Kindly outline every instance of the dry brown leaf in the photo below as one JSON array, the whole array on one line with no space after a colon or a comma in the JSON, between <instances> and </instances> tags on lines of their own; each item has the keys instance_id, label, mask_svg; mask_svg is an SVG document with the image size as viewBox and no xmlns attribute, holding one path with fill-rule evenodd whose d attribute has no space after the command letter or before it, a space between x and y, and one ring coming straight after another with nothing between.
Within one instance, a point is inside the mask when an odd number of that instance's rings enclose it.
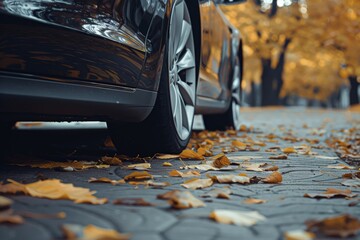
<instances>
[{"instance_id":1,"label":"dry brown leaf","mask_svg":"<svg viewBox=\"0 0 360 240\"><path fill-rule=\"evenodd\" d=\"M231 156L228 158L232 161L248 161L254 159L260 159L263 157L259 156Z\"/></svg>"},{"instance_id":2,"label":"dry brown leaf","mask_svg":"<svg viewBox=\"0 0 360 240\"><path fill-rule=\"evenodd\" d=\"M229 166L231 162L230 161L224 153L221 153L213 157L214 161L213 162L214 167L219 168L225 167Z\"/></svg>"},{"instance_id":3,"label":"dry brown leaf","mask_svg":"<svg viewBox=\"0 0 360 240\"><path fill-rule=\"evenodd\" d=\"M122 234L112 229L108 229L97 227L93 225L81 226L82 225L72 224L64 224L62 227L62 231L65 239L68 240L127 240L131 237L130 236L129 234Z\"/></svg>"},{"instance_id":4,"label":"dry brown leaf","mask_svg":"<svg viewBox=\"0 0 360 240\"><path fill-rule=\"evenodd\" d=\"M21 193L26 193L26 191L25 186L12 183L2 184L1 182L0 187L0 193L6 193L10 194Z\"/></svg>"},{"instance_id":5,"label":"dry brown leaf","mask_svg":"<svg viewBox=\"0 0 360 240\"><path fill-rule=\"evenodd\" d=\"M196 152L190 149L186 149L182 151L180 155L180 158L189 159L204 160L204 156L203 156Z\"/></svg>"},{"instance_id":6,"label":"dry brown leaf","mask_svg":"<svg viewBox=\"0 0 360 240\"><path fill-rule=\"evenodd\" d=\"M247 128L246 125L241 125L239 131L242 132L247 132Z\"/></svg>"},{"instance_id":7,"label":"dry brown leaf","mask_svg":"<svg viewBox=\"0 0 360 240\"><path fill-rule=\"evenodd\" d=\"M192 170L186 172L182 172L177 170L173 170L169 172L169 176L174 177L184 177L182 178L190 177L199 176L201 175L198 171Z\"/></svg>"},{"instance_id":8,"label":"dry brown leaf","mask_svg":"<svg viewBox=\"0 0 360 240\"><path fill-rule=\"evenodd\" d=\"M40 213L26 212L22 212L18 214L22 216L22 217L36 219L47 219L51 218L58 219L65 219L66 217L66 213L64 212L59 212L54 214Z\"/></svg>"},{"instance_id":9,"label":"dry brown leaf","mask_svg":"<svg viewBox=\"0 0 360 240\"><path fill-rule=\"evenodd\" d=\"M175 159L180 157L180 155L176 154L160 154L155 157L158 159L167 160L171 159Z\"/></svg>"},{"instance_id":10,"label":"dry brown leaf","mask_svg":"<svg viewBox=\"0 0 360 240\"><path fill-rule=\"evenodd\" d=\"M120 198L113 201L113 204L118 205L138 206L153 206L155 205L146 201L142 198Z\"/></svg>"},{"instance_id":11,"label":"dry brown leaf","mask_svg":"<svg viewBox=\"0 0 360 240\"><path fill-rule=\"evenodd\" d=\"M264 179L263 178L262 182L267 183L275 184L276 183L281 183L282 181L282 177L281 173L280 173L276 171L272 173Z\"/></svg>"},{"instance_id":12,"label":"dry brown leaf","mask_svg":"<svg viewBox=\"0 0 360 240\"><path fill-rule=\"evenodd\" d=\"M212 151L204 147L201 147L197 149L197 152L201 155L207 157L209 157L213 155Z\"/></svg>"},{"instance_id":13,"label":"dry brown leaf","mask_svg":"<svg viewBox=\"0 0 360 240\"><path fill-rule=\"evenodd\" d=\"M196 169L202 171L207 171L211 170L215 171L219 170L219 168L215 168L215 167L208 164L199 164L197 165L188 165L184 167L180 167L183 169Z\"/></svg>"},{"instance_id":14,"label":"dry brown leaf","mask_svg":"<svg viewBox=\"0 0 360 240\"><path fill-rule=\"evenodd\" d=\"M327 168L336 169L347 169L347 170L351 169L355 169L355 167L353 167L343 164L339 164L337 165L328 165Z\"/></svg>"},{"instance_id":15,"label":"dry brown leaf","mask_svg":"<svg viewBox=\"0 0 360 240\"><path fill-rule=\"evenodd\" d=\"M246 171L252 171L261 172L264 170L259 167L267 166L266 165L266 163L244 163L240 165L243 169L244 167Z\"/></svg>"},{"instance_id":16,"label":"dry brown leaf","mask_svg":"<svg viewBox=\"0 0 360 240\"><path fill-rule=\"evenodd\" d=\"M360 172L357 172L353 173L346 173L342 175L342 178L353 179L359 178L360 180Z\"/></svg>"},{"instance_id":17,"label":"dry brown leaf","mask_svg":"<svg viewBox=\"0 0 360 240\"><path fill-rule=\"evenodd\" d=\"M341 197L346 198L344 197L350 198L358 196L356 195L358 194L353 194L351 190L349 189L344 190L331 188L329 188L323 193L308 193L304 194L304 197L315 198L328 198Z\"/></svg>"},{"instance_id":18,"label":"dry brown leaf","mask_svg":"<svg viewBox=\"0 0 360 240\"><path fill-rule=\"evenodd\" d=\"M283 160L288 159L287 155L283 154L275 156L270 156L269 159L278 160Z\"/></svg>"},{"instance_id":19,"label":"dry brown leaf","mask_svg":"<svg viewBox=\"0 0 360 240\"><path fill-rule=\"evenodd\" d=\"M173 165L169 162L165 162L161 165L164 166L169 167Z\"/></svg>"},{"instance_id":20,"label":"dry brown leaf","mask_svg":"<svg viewBox=\"0 0 360 240\"><path fill-rule=\"evenodd\" d=\"M235 141L232 141L232 146L233 146L240 150L246 150L247 146L246 144L237 140L233 140Z\"/></svg>"},{"instance_id":21,"label":"dry brown leaf","mask_svg":"<svg viewBox=\"0 0 360 240\"><path fill-rule=\"evenodd\" d=\"M151 174L145 171L139 172L135 171L137 172L134 172L124 177L125 182L126 181L131 180L140 180L151 179L154 177Z\"/></svg>"},{"instance_id":22,"label":"dry brown leaf","mask_svg":"<svg viewBox=\"0 0 360 240\"><path fill-rule=\"evenodd\" d=\"M231 175L221 175L207 176L209 177L214 181L221 183L236 183L245 184L250 183L250 178L246 176L242 176L230 174Z\"/></svg>"},{"instance_id":23,"label":"dry brown leaf","mask_svg":"<svg viewBox=\"0 0 360 240\"><path fill-rule=\"evenodd\" d=\"M301 230L294 230L286 232L285 232L284 236L284 240L311 240L315 239L316 235L310 232L308 232Z\"/></svg>"},{"instance_id":24,"label":"dry brown leaf","mask_svg":"<svg viewBox=\"0 0 360 240\"><path fill-rule=\"evenodd\" d=\"M287 147L285 148L284 149L283 147L282 152L286 154L297 153L296 149L293 147Z\"/></svg>"},{"instance_id":25,"label":"dry brown leaf","mask_svg":"<svg viewBox=\"0 0 360 240\"><path fill-rule=\"evenodd\" d=\"M140 163L138 164L131 164L126 166L127 169L144 170L149 169L151 168L151 164L149 163Z\"/></svg>"},{"instance_id":26,"label":"dry brown leaf","mask_svg":"<svg viewBox=\"0 0 360 240\"><path fill-rule=\"evenodd\" d=\"M8 209L4 211L0 211L0 223L18 224L22 224L24 221L23 217L19 215L16 215L14 214L12 209Z\"/></svg>"},{"instance_id":27,"label":"dry brown leaf","mask_svg":"<svg viewBox=\"0 0 360 240\"><path fill-rule=\"evenodd\" d=\"M121 184L125 184L125 183L124 179L115 180L111 180L111 179L105 177L97 178L92 177L87 181L90 183L111 183L113 185Z\"/></svg>"},{"instance_id":28,"label":"dry brown leaf","mask_svg":"<svg viewBox=\"0 0 360 240\"><path fill-rule=\"evenodd\" d=\"M243 201L245 204L262 204L267 202L267 200L261 199L249 198Z\"/></svg>"},{"instance_id":29,"label":"dry brown leaf","mask_svg":"<svg viewBox=\"0 0 360 240\"><path fill-rule=\"evenodd\" d=\"M273 166L269 166L265 168L264 167L264 171L276 171L280 168L278 166L274 165Z\"/></svg>"},{"instance_id":30,"label":"dry brown leaf","mask_svg":"<svg viewBox=\"0 0 360 240\"><path fill-rule=\"evenodd\" d=\"M102 162L109 165L114 166L118 166L122 164L122 160L121 160L117 157L116 156L112 157L103 156L101 159Z\"/></svg>"},{"instance_id":31,"label":"dry brown leaf","mask_svg":"<svg viewBox=\"0 0 360 240\"><path fill-rule=\"evenodd\" d=\"M0 210L3 209L9 208L13 203L14 202L10 199L2 196L0 196Z\"/></svg>"},{"instance_id":32,"label":"dry brown leaf","mask_svg":"<svg viewBox=\"0 0 360 240\"><path fill-rule=\"evenodd\" d=\"M251 226L255 225L258 221L263 221L267 219L264 216L260 214L256 211L241 211L229 210L225 210L219 209L221 210L215 210L211 212L209 217L220 223L227 224L232 224L240 226Z\"/></svg>"},{"instance_id":33,"label":"dry brown leaf","mask_svg":"<svg viewBox=\"0 0 360 240\"><path fill-rule=\"evenodd\" d=\"M330 217L321 220L311 220L306 222L307 230L312 232L319 233L323 234L330 237L339 237L344 238L356 235L360 230L360 222L357 218L347 214L338 216Z\"/></svg>"},{"instance_id":34,"label":"dry brown leaf","mask_svg":"<svg viewBox=\"0 0 360 240\"><path fill-rule=\"evenodd\" d=\"M195 197L188 191L185 191L173 190L157 196L159 199L168 200L170 204L173 208L180 209L192 208L203 207L205 206L204 202L203 202Z\"/></svg>"},{"instance_id":35,"label":"dry brown leaf","mask_svg":"<svg viewBox=\"0 0 360 240\"><path fill-rule=\"evenodd\" d=\"M216 188L218 189L214 189L206 193L201 196L202 197L206 198L207 197L211 197L225 199L230 199L230 194L232 194L232 191L228 188L220 188L222 189Z\"/></svg>"},{"instance_id":36,"label":"dry brown leaf","mask_svg":"<svg viewBox=\"0 0 360 240\"><path fill-rule=\"evenodd\" d=\"M25 194L29 195L33 197L45 198L54 199L65 199L72 200L76 203L103 204L107 202L107 198L98 198L93 195L97 191L91 191L86 188L76 187L72 184L67 184L61 183L60 179L55 179L40 181L28 184L22 184L10 179L8 181L20 186L23 186L25 190Z\"/></svg>"},{"instance_id":37,"label":"dry brown leaf","mask_svg":"<svg viewBox=\"0 0 360 240\"><path fill-rule=\"evenodd\" d=\"M193 189L193 190L197 189L201 189L209 187L213 185L213 183L212 179L200 179L194 178L196 179L191 179L186 181L182 184L180 185L188 189Z\"/></svg>"}]
</instances>

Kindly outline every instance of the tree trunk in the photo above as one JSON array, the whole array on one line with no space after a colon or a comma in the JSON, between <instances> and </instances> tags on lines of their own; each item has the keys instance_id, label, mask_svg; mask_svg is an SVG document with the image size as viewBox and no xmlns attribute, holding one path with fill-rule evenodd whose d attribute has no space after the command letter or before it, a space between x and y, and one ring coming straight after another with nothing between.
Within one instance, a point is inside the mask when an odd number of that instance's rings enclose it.
<instances>
[{"instance_id":1,"label":"tree trunk","mask_svg":"<svg viewBox=\"0 0 360 240\"><path fill-rule=\"evenodd\" d=\"M271 67L271 59L262 59L262 65L261 86L261 105L264 106L274 105L276 101L275 102L274 96L275 98L274 85L274 72L272 68Z\"/></svg>"},{"instance_id":2,"label":"tree trunk","mask_svg":"<svg viewBox=\"0 0 360 240\"><path fill-rule=\"evenodd\" d=\"M287 48L291 41L291 39L286 39L283 46L282 47L282 52L280 53L279 60L274 72L274 77L277 83L277 88L275 94L277 105L281 104L280 97L280 92L282 88L283 84L283 74L285 63L285 55Z\"/></svg>"},{"instance_id":3,"label":"tree trunk","mask_svg":"<svg viewBox=\"0 0 360 240\"><path fill-rule=\"evenodd\" d=\"M349 76L350 86L350 100L349 98L350 105L354 105L359 104L359 97L358 92L359 82L357 80L357 76Z\"/></svg>"}]
</instances>

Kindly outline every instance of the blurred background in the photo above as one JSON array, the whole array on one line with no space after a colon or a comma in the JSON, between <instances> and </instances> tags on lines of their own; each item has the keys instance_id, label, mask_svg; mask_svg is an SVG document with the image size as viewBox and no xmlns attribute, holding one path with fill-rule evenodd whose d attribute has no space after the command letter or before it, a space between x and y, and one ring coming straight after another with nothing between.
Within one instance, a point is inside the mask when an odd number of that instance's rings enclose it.
<instances>
[{"instance_id":1,"label":"blurred background","mask_svg":"<svg viewBox=\"0 0 360 240\"><path fill-rule=\"evenodd\" d=\"M242 84L243 94L243 101L245 106L294 105L333 108L345 108L351 105L359 105L360 57L360 0L247 0L247 2L238 5L222 6L222 9L233 25L240 29L244 40L244 79Z\"/></svg>"}]
</instances>

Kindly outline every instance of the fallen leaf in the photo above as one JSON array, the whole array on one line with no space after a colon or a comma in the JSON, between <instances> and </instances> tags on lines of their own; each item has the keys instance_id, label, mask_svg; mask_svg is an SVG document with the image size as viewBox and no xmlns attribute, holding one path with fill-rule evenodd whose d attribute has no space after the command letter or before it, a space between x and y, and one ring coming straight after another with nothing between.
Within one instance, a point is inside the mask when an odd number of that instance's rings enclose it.
<instances>
[{"instance_id":1,"label":"fallen leaf","mask_svg":"<svg viewBox=\"0 0 360 240\"><path fill-rule=\"evenodd\" d=\"M255 225L258 221L263 221L267 219L264 216L260 214L256 211L243 211L227 210L223 210L219 209L221 210L215 210L211 212L209 217L220 223L227 224L232 224L240 226L251 226Z\"/></svg>"},{"instance_id":2,"label":"fallen leaf","mask_svg":"<svg viewBox=\"0 0 360 240\"><path fill-rule=\"evenodd\" d=\"M315 158L326 159L333 160L340 159L336 156L337 157L333 156L330 156L316 155Z\"/></svg>"},{"instance_id":3,"label":"fallen leaf","mask_svg":"<svg viewBox=\"0 0 360 240\"><path fill-rule=\"evenodd\" d=\"M224 153L221 153L213 157L214 161L213 162L214 167L219 168L225 167L229 166L231 162L230 161Z\"/></svg>"},{"instance_id":4,"label":"fallen leaf","mask_svg":"<svg viewBox=\"0 0 360 240\"><path fill-rule=\"evenodd\" d=\"M240 165L243 169L244 167L246 171L252 171L261 172L264 170L259 167L262 167L266 165L266 163L244 163Z\"/></svg>"},{"instance_id":5,"label":"fallen leaf","mask_svg":"<svg viewBox=\"0 0 360 240\"><path fill-rule=\"evenodd\" d=\"M2 196L0 196L0 210L2 209L9 208L13 203L14 202L10 199Z\"/></svg>"},{"instance_id":6,"label":"fallen leaf","mask_svg":"<svg viewBox=\"0 0 360 240\"><path fill-rule=\"evenodd\" d=\"M283 154L275 156L270 156L269 159L278 160L283 160L288 159L287 155Z\"/></svg>"},{"instance_id":7,"label":"fallen leaf","mask_svg":"<svg viewBox=\"0 0 360 240\"><path fill-rule=\"evenodd\" d=\"M173 208L180 209L192 208L203 207L205 206L204 202L203 202L195 197L188 191L185 191L173 190L157 196L159 199L168 200L170 204Z\"/></svg>"},{"instance_id":8,"label":"fallen leaf","mask_svg":"<svg viewBox=\"0 0 360 240\"><path fill-rule=\"evenodd\" d=\"M62 231L65 239L68 240L127 240L131 237L130 236L129 234L122 234L112 229L108 229L97 227L93 225L81 226L82 225L72 224L64 224L62 227Z\"/></svg>"},{"instance_id":9,"label":"fallen leaf","mask_svg":"<svg viewBox=\"0 0 360 240\"><path fill-rule=\"evenodd\" d=\"M112 157L103 156L101 159L102 162L109 165L113 166L117 166L122 164L122 161L117 157L116 156Z\"/></svg>"},{"instance_id":10,"label":"fallen leaf","mask_svg":"<svg viewBox=\"0 0 360 240\"><path fill-rule=\"evenodd\" d=\"M355 167L353 167L343 164L340 164L336 165L328 165L327 168L336 169L355 169Z\"/></svg>"},{"instance_id":11,"label":"fallen leaf","mask_svg":"<svg viewBox=\"0 0 360 240\"><path fill-rule=\"evenodd\" d=\"M329 188L323 193L307 193L303 196L305 197L314 198L328 198L341 197L346 198L344 197L351 198L357 196L357 194L353 194L351 190L349 189L343 190L331 188Z\"/></svg>"},{"instance_id":12,"label":"fallen leaf","mask_svg":"<svg viewBox=\"0 0 360 240\"><path fill-rule=\"evenodd\" d=\"M65 199L72 200L76 203L104 204L108 201L105 197L100 199L94 196L95 191L91 191L86 188L76 187L72 184L67 184L61 183L59 179L55 179L40 181L28 184L22 184L10 179L8 181L23 188L23 194L24 193L33 197L45 198L52 199Z\"/></svg>"},{"instance_id":13,"label":"fallen leaf","mask_svg":"<svg viewBox=\"0 0 360 240\"><path fill-rule=\"evenodd\" d=\"M184 178L189 177L200 176L201 174L197 171L191 170L186 172L182 172L177 170L173 170L169 172L169 176L174 177L182 177Z\"/></svg>"},{"instance_id":14,"label":"fallen leaf","mask_svg":"<svg viewBox=\"0 0 360 240\"><path fill-rule=\"evenodd\" d=\"M285 232L284 236L284 240L311 240L315 239L316 235L313 233L301 230L293 230L291 231Z\"/></svg>"},{"instance_id":15,"label":"fallen leaf","mask_svg":"<svg viewBox=\"0 0 360 240\"><path fill-rule=\"evenodd\" d=\"M146 182L148 183L148 185L153 187L156 188L161 188L166 187L172 185L168 182L155 182L150 180Z\"/></svg>"},{"instance_id":16,"label":"fallen leaf","mask_svg":"<svg viewBox=\"0 0 360 240\"><path fill-rule=\"evenodd\" d=\"M346 173L342 175L342 178L353 179L359 178L360 180L360 172L357 172L353 173Z\"/></svg>"},{"instance_id":17,"label":"fallen leaf","mask_svg":"<svg viewBox=\"0 0 360 240\"><path fill-rule=\"evenodd\" d=\"M237 140L233 140L235 141L232 141L232 146L233 146L240 150L246 150L247 145L244 143Z\"/></svg>"},{"instance_id":18,"label":"fallen leaf","mask_svg":"<svg viewBox=\"0 0 360 240\"><path fill-rule=\"evenodd\" d=\"M281 183L282 181L282 177L281 173L280 173L276 171L272 173L264 179L263 178L262 182L267 183L275 184L276 183Z\"/></svg>"},{"instance_id":19,"label":"fallen leaf","mask_svg":"<svg viewBox=\"0 0 360 240\"><path fill-rule=\"evenodd\" d=\"M173 165L169 162L165 162L161 165L164 166L169 167Z\"/></svg>"},{"instance_id":20,"label":"fallen leaf","mask_svg":"<svg viewBox=\"0 0 360 240\"><path fill-rule=\"evenodd\" d=\"M22 224L24 221L23 217L19 215L15 215L12 209L7 209L9 210L1 211L0 212L0 223L18 224Z\"/></svg>"},{"instance_id":21,"label":"fallen leaf","mask_svg":"<svg viewBox=\"0 0 360 240\"><path fill-rule=\"evenodd\" d=\"M228 188L220 188L222 189L216 188L218 189L214 189L206 193L201 196L202 197L206 198L207 197L211 197L225 199L230 199L230 194L232 194L232 191Z\"/></svg>"},{"instance_id":22,"label":"fallen leaf","mask_svg":"<svg viewBox=\"0 0 360 240\"><path fill-rule=\"evenodd\" d=\"M351 180L347 180L341 183L342 185L350 187L360 187L360 179L349 179Z\"/></svg>"},{"instance_id":23,"label":"fallen leaf","mask_svg":"<svg viewBox=\"0 0 360 240\"><path fill-rule=\"evenodd\" d=\"M247 128L246 125L241 125L239 131L242 132L247 132Z\"/></svg>"},{"instance_id":24,"label":"fallen leaf","mask_svg":"<svg viewBox=\"0 0 360 240\"><path fill-rule=\"evenodd\" d=\"M124 177L124 179L125 181L130 180L138 180L151 179L154 177L151 174L145 171L139 172L135 171L137 172L132 172L132 173Z\"/></svg>"},{"instance_id":25,"label":"fallen leaf","mask_svg":"<svg viewBox=\"0 0 360 240\"><path fill-rule=\"evenodd\" d=\"M329 217L322 220L310 220L306 222L307 230L316 233L320 233L330 237L339 237L344 238L352 236L355 236L360 229L360 221L356 218L348 214L344 214L339 216Z\"/></svg>"},{"instance_id":26,"label":"fallen leaf","mask_svg":"<svg viewBox=\"0 0 360 240\"><path fill-rule=\"evenodd\" d=\"M92 177L87 181L90 183L111 183L112 185L123 184L125 183L124 179L115 180L111 180L111 179L105 177L97 178Z\"/></svg>"},{"instance_id":27,"label":"fallen leaf","mask_svg":"<svg viewBox=\"0 0 360 240\"><path fill-rule=\"evenodd\" d=\"M153 206L155 205L146 201L142 198L120 198L113 201L113 204L118 205L138 206Z\"/></svg>"},{"instance_id":28,"label":"fallen leaf","mask_svg":"<svg viewBox=\"0 0 360 240\"><path fill-rule=\"evenodd\" d=\"M24 186L23 185L19 185L12 183L2 184L1 182L0 187L0 193L6 193L10 194L21 193L25 193L26 191Z\"/></svg>"},{"instance_id":29,"label":"fallen leaf","mask_svg":"<svg viewBox=\"0 0 360 240\"><path fill-rule=\"evenodd\" d=\"M53 219L51 218L58 219L65 219L66 217L66 213L64 212L59 212L54 214L40 213L26 212L22 212L18 214L22 216L22 217L36 219Z\"/></svg>"},{"instance_id":30,"label":"fallen leaf","mask_svg":"<svg viewBox=\"0 0 360 240\"><path fill-rule=\"evenodd\" d=\"M151 168L151 164L149 163L140 163L138 164L131 164L126 166L127 169L144 170L149 169Z\"/></svg>"},{"instance_id":31,"label":"fallen leaf","mask_svg":"<svg viewBox=\"0 0 360 240\"><path fill-rule=\"evenodd\" d=\"M285 147L287 148L283 148L282 151L282 152L286 154L297 153L297 152L294 147Z\"/></svg>"},{"instance_id":32,"label":"fallen leaf","mask_svg":"<svg viewBox=\"0 0 360 240\"><path fill-rule=\"evenodd\" d=\"M273 166L269 166L266 168L264 168L264 171L276 171L280 168L278 166L274 165Z\"/></svg>"},{"instance_id":33,"label":"fallen leaf","mask_svg":"<svg viewBox=\"0 0 360 240\"><path fill-rule=\"evenodd\" d=\"M209 187L213 185L213 183L212 179L207 178L209 179L191 179L187 181L180 185L188 189L193 189L193 190L197 189L201 189Z\"/></svg>"},{"instance_id":34,"label":"fallen leaf","mask_svg":"<svg viewBox=\"0 0 360 240\"><path fill-rule=\"evenodd\" d=\"M179 158L181 156L177 154L160 154L155 156L157 157L155 158L159 159L166 160Z\"/></svg>"},{"instance_id":35,"label":"fallen leaf","mask_svg":"<svg viewBox=\"0 0 360 240\"><path fill-rule=\"evenodd\" d=\"M260 204L265 203L268 201L261 199L249 198L243 201L245 204Z\"/></svg>"},{"instance_id":36,"label":"fallen leaf","mask_svg":"<svg viewBox=\"0 0 360 240\"><path fill-rule=\"evenodd\" d=\"M220 169L219 168L215 168L215 167L208 164L200 164L198 165L188 165L184 167L180 167L183 169L195 169L203 171L207 171L212 170L216 171Z\"/></svg>"},{"instance_id":37,"label":"fallen leaf","mask_svg":"<svg viewBox=\"0 0 360 240\"><path fill-rule=\"evenodd\" d=\"M232 156L228 158L230 159L228 160L235 161L248 161L254 159L260 159L263 157L259 156Z\"/></svg>"},{"instance_id":38,"label":"fallen leaf","mask_svg":"<svg viewBox=\"0 0 360 240\"><path fill-rule=\"evenodd\" d=\"M207 176L209 177L214 181L221 183L236 183L245 184L250 183L250 178L246 176L233 175L231 174L229 175L221 175Z\"/></svg>"},{"instance_id":39,"label":"fallen leaf","mask_svg":"<svg viewBox=\"0 0 360 240\"><path fill-rule=\"evenodd\" d=\"M189 159L204 160L204 156L203 156L196 152L190 149L187 149L183 150L180 154L180 158Z\"/></svg>"},{"instance_id":40,"label":"fallen leaf","mask_svg":"<svg viewBox=\"0 0 360 240\"><path fill-rule=\"evenodd\" d=\"M207 157L209 157L213 155L212 151L209 150L209 149L202 147L201 147L197 149L197 152L201 155Z\"/></svg>"}]
</instances>

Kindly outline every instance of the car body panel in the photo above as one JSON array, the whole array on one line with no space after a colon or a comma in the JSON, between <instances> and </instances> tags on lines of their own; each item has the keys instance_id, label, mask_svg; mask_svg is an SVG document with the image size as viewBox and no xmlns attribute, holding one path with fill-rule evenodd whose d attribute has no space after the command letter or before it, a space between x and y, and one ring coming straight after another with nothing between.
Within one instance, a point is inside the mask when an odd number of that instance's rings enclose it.
<instances>
[{"instance_id":1,"label":"car body panel","mask_svg":"<svg viewBox=\"0 0 360 240\"><path fill-rule=\"evenodd\" d=\"M114 90L111 94L119 94L108 99L114 107L129 103L128 107L137 112L136 106L128 102L125 98L132 99L132 95L140 94L143 102L136 102L138 107L150 109L154 106L161 75L170 14L173 0L10 0L0 0L0 75L7 77L13 81L40 80L36 83L47 89L46 81L67 84L70 92L73 85L90 87L89 94L97 89ZM216 113L225 111L230 102L229 82L235 52L239 41L234 41L230 25L225 21L218 5L212 0L201 0L197 2L186 0L191 5L190 10L194 20L193 25L197 47L196 52L200 62L198 71L199 79L197 88L198 102L195 110L199 113ZM14 106L13 112L7 106L9 94L5 91L0 91L0 112L4 116L16 112L19 105ZM149 112L147 109L134 118L123 118L124 121L140 121L148 116ZM108 118L116 118L117 110L108 108ZM57 111L51 111L51 115L66 115L66 109ZM76 109L75 105L69 112L68 116L76 118L73 114ZM42 113L37 109L37 115L47 115L47 109ZM89 118L84 111L79 117ZM59 102L67 97L56 97ZM136 90L144 90L146 93L141 94ZM101 118L106 117L106 113L102 113ZM16 96L13 91L11 100ZM90 100L89 106L95 102ZM19 96L22 101L27 99ZM43 97L37 99L45 99L46 93ZM94 111L93 117L98 116ZM127 94L122 94L123 89ZM198 10L198 16L194 13Z\"/></svg>"}]
</instances>

